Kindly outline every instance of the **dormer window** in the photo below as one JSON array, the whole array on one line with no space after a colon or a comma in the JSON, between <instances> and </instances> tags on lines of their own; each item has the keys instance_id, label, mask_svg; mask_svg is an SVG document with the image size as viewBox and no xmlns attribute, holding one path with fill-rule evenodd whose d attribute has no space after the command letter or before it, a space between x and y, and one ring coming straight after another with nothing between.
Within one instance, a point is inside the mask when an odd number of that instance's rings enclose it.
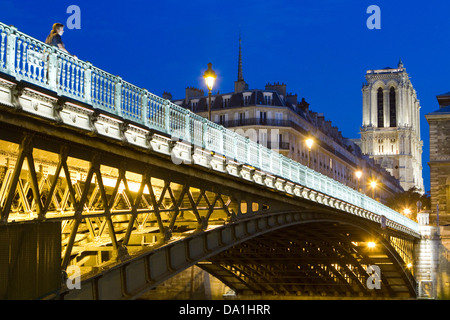
<instances>
[{"instance_id":1,"label":"dormer window","mask_svg":"<svg viewBox=\"0 0 450 320\"><path fill-rule=\"evenodd\" d=\"M231 96L223 96L223 102L222 107L224 108L228 108L230 106L230 102Z\"/></svg>"},{"instance_id":2,"label":"dormer window","mask_svg":"<svg viewBox=\"0 0 450 320\"><path fill-rule=\"evenodd\" d=\"M248 105L250 102L250 98L252 93L250 92L245 92L244 94L243 92L244 104L244 105Z\"/></svg>"},{"instance_id":3,"label":"dormer window","mask_svg":"<svg viewBox=\"0 0 450 320\"><path fill-rule=\"evenodd\" d=\"M198 99L196 100L191 100L192 107L192 111L196 112L195 111L197 110L199 101Z\"/></svg>"},{"instance_id":4,"label":"dormer window","mask_svg":"<svg viewBox=\"0 0 450 320\"><path fill-rule=\"evenodd\" d=\"M273 93L264 93L264 100L266 105L272 105L273 103Z\"/></svg>"}]
</instances>

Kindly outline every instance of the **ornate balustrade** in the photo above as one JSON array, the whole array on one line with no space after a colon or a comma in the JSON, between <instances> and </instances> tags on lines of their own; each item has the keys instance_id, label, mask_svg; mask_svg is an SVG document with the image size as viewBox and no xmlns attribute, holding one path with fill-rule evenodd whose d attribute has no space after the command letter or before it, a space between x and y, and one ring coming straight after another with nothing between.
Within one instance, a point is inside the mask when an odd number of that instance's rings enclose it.
<instances>
[{"instance_id":1,"label":"ornate balustrade","mask_svg":"<svg viewBox=\"0 0 450 320\"><path fill-rule=\"evenodd\" d=\"M294 194L302 192L305 188L320 194L322 198L338 199L360 208L378 215L381 221L385 216L387 226L400 225L418 235L418 224L386 206L338 182L257 143L191 112L181 107L106 72L87 62L79 60L59 50L20 32L14 27L0 23L0 72L7 74L17 80L30 83L54 92L60 96L65 96L92 106L94 110L126 120L135 125L150 129L194 147L214 155L211 161L221 159L226 162L237 162L250 168L250 170L270 179L276 177Z\"/></svg>"}]
</instances>

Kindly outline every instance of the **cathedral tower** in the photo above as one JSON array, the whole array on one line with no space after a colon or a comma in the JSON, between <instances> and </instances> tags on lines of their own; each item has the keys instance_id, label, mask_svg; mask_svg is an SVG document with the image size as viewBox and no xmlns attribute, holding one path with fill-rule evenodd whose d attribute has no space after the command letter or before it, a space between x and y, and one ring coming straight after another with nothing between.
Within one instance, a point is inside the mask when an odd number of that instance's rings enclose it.
<instances>
[{"instance_id":1,"label":"cathedral tower","mask_svg":"<svg viewBox=\"0 0 450 320\"><path fill-rule=\"evenodd\" d=\"M361 148L363 153L369 156L399 180L401 185L405 191L413 187L417 188L419 192L423 193L424 189L422 173L422 151L423 143L420 137L420 104L405 68L400 60L396 69L388 68L377 70L368 70L366 74L366 82L363 86L363 124L361 130Z\"/></svg>"}]
</instances>

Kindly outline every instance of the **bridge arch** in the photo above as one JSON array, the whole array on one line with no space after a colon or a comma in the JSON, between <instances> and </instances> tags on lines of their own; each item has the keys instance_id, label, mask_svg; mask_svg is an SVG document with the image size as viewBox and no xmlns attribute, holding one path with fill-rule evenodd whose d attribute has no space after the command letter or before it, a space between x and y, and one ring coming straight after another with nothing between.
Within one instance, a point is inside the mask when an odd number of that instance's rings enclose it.
<instances>
[{"instance_id":1,"label":"bridge arch","mask_svg":"<svg viewBox=\"0 0 450 320\"><path fill-rule=\"evenodd\" d=\"M165 245L160 248L125 261L83 282L80 290L66 290L59 296L64 299L135 299L187 268L197 265L222 281L239 294L282 295L318 295L352 297L358 296L381 297L415 297L415 285L414 280L406 264L392 244L390 237L395 236L380 228L378 224L365 221L361 223L360 218L329 212L302 211L259 215L196 233L191 236ZM381 270L381 289L371 289L366 286L370 275L366 270L369 265L379 266ZM369 240L377 243L376 248L372 249L365 246ZM406 243L412 239L405 239Z\"/></svg>"}]
</instances>

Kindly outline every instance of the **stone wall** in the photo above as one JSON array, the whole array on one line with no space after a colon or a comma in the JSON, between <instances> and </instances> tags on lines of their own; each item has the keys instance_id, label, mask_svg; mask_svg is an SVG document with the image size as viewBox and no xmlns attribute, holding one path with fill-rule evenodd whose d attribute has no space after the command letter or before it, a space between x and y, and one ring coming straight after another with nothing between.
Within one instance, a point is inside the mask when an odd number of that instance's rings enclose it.
<instances>
[{"instance_id":1,"label":"stone wall","mask_svg":"<svg viewBox=\"0 0 450 320\"><path fill-rule=\"evenodd\" d=\"M432 213L430 221L431 224L435 224L437 216L437 207L439 204L439 221L440 225L450 224L450 146L449 142L450 136L450 114L441 113L439 110L430 114L426 115L427 120L429 124L430 138L430 160L429 164L430 168L430 185Z\"/></svg>"}]
</instances>

